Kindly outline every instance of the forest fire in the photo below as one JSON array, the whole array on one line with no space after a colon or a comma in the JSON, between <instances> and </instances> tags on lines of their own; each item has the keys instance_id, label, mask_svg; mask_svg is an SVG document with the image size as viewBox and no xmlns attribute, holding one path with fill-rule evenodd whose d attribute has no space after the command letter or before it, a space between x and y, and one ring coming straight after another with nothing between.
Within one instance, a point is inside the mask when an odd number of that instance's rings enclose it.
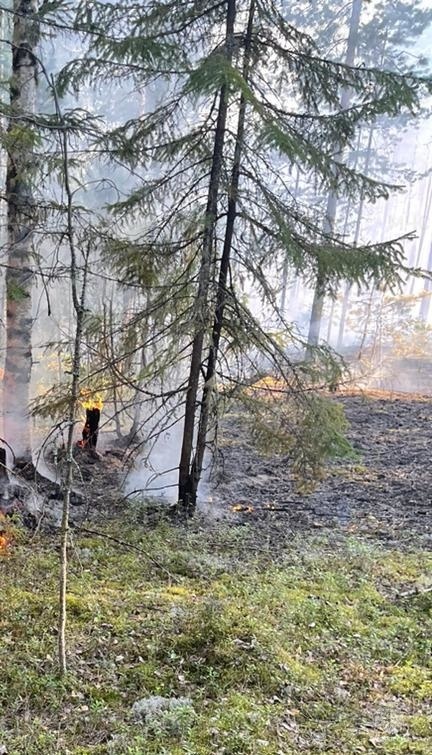
<instances>
[{"instance_id":1,"label":"forest fire","mask_svg":"<svg viewBox=\"0 0 432 755\"><path fill-rule=\"evenodd\" d=\"M81 404L84 409L88 410L97 409L101 411L104 405L102 399L101 395L98 393L91 395L90 391L84 389L81 393Z\"/></svg>"},{"instance_id":2,"label":"forest fire","mask_svg":"<svg viewBox=\"0 0 432 755\"><path fill-rule=\"evenodd\" d=\"M12 538L9 532L9 529L6 518L0 511L0 556L5 555L7 552L12 542Z\"/></svg>"},{"instance_id":3,"label":"forest fire","mask_svg":"<svg viewBox=\"0 0 432 755\"><path fill-rule=\"evenodd\" d=\"M91 393L87 390L81 392L81 403L86 412L85 423L82 432L82 439L77 442L78 447L95 451L97 443L100 417L100 413L103 407L103 402L100 394L89 395Z\"/></svg>"},{"instance_id":4,"label":"forest fire","mask_svg":"<svg viewBox=\"0 0 432 755\"><path fill-rule=\"evenodd\" d=\"M259 506L254 506L250 504L235 504L231 506L231 511L237 513L254 513L276 511L276 510L281 511L280 507L276 507L274 503L267 502Z\"/></svg>"},{"instance_id":5,"label":"forest fire","mask_svg":"<svg viewBox=\"0 0 432 755\"><path fill-rule=\"evenodd\" d=\"M254 507L252 505L244 504L235 504L231 507L231 511L237 513L251 513L254 511Z\"/></svg>"}]
</instances>

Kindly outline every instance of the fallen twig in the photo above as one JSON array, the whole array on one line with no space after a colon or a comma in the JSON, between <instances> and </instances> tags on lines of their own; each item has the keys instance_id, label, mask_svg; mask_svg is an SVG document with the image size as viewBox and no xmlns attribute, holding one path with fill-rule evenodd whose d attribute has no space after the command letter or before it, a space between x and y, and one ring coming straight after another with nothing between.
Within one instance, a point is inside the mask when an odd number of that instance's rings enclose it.
<instances>
[{"instance_id":1,"label":"fallen twig","mask_svg":"<svg viewBox=\"0 0 432 755\"><path fill-rule=\"evenodd\" d=\"M423 588L417 587L413 589L407 591L401 592L396 595L396 600L416 596L427 594L432 592L432 585Z\"/></svg>"}]
</instances>

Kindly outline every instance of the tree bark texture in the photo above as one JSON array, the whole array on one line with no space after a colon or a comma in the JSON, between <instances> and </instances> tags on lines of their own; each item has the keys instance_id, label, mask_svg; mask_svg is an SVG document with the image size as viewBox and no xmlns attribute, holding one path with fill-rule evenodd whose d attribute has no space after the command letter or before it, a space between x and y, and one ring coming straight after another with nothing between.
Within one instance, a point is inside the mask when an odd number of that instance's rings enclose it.
<instances>
[{"instance_id":1,"label":"tree bark texture","mask_svg":"<svg viewBox=\"0 0 432 755\"><path fill-rule=\"evenodd\" d=\"M32 287L33 279L32 258L33 238L36 219L33 192L34 152L33 148L34 136L28 125L28 118L33 116L36 108L37 66L34 54L38 41L38 24L35 18L38 8L37 0L14 0L14 22L12 46L12 76L10 88L11 115L7 134L8 152L6 185L8 252L6 279L7 313L5 373L4 386L4 430L6 439L13 448L16 457L31 460L31 444L30 421L28 413L32 359L31 333L32 329Z\"/></svg>"}]
</instances>

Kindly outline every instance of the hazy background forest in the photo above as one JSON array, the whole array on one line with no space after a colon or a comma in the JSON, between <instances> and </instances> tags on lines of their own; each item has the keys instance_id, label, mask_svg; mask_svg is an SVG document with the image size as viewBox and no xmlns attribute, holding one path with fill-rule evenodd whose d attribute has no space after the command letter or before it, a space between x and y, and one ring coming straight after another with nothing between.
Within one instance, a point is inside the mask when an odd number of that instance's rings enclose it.
<instances>
[{"instance_id":1,"label":"hazy background forest","mask_svg":"<svg viewBox=\"0 0 432 755\"><path fill-rule=\"evenodd\" d=\"M2 405L0 443L0 755L271 755L431 754L431 547L432 213L431 72L432 0L130 0L0 0L0 330Z\"/></svg>"},{"instance_id":2,"label":"hazy background forest","mask_svg":"<svg viewBox=\"0 0 432 755\"><path fill-rule=\"evenodd\" d=\"M102 433L113 433L129 447L132 470L126 489L163 488L174 502L180 453L199 418L196 403L183 424L185 394L201 391L199 374L188 368L192 308L208 307L199 362L204 370L213 306L217 306L219 264L231 160L236 166L236 86L244 106L235 219L227 265L229 276L214 376L208 374L204 386L217 381L202 403L208 406L205 439L196 438L183 461L183 487L192 467L203 467L201 445L213 449L217 415L232 394L269 373L291 386L347 384L353 376L359 385L421 392L429 385L431 346L429 278L408 270L428 271L432 246L428 69L431 11L426 2L396 2L318 3L264 3L251 10L258 41L236 59L233 76L243 76L247 93L233 77L218 183L220 214L212 225L205 295L200 305L199 226L205 200L219 74L204 62L216 58L223 42L223 8L194 4L183 12L198 15L176 39L166 20L140 20L138 8L109 3L42 3L35 41L35 101L18 122L35 162L28 176L36 216L31 231L32 281L31 386L27 393L32 419L33 456L49 434L49 452L64 441L62 420L69 397L68 374L72 365L75 324L68 239L74 235L78 285L86 276L81 348L80 390L89 391L104 403ZM2 10L2 78L4 82L4 127L8 122L8 78L12 69L14 14L12 3ZM8 266L8 191L2 201L4 268ZM247 33L247 7L237 6L233 35ZM295 45L303 55L313 48L316 60L302 72L297 69ZM268 407L248 407L256 419L269 432ZM146 46L144 31L152 38L165 40L159 47ZM275 424L297 425L303 420L274 417ZM3 351L6 360L8 319L3 317ZM24 392L12 410L18 416L27 397ZM4 438L20 454L18 438ZM2 159L4 182L7 165L5 148ZM61 121L68 135L63 145ZM36 12L32 3L22 13Z\"/></svg>"}]
</instances>

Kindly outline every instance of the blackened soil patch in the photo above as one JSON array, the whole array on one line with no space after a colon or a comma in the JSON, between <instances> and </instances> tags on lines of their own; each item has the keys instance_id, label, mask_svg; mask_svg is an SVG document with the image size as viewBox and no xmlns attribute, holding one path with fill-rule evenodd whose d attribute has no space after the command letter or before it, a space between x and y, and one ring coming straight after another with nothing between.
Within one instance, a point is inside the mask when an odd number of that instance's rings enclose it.
<instances>
[{"instance_id":1,"label":"blackened soil patch","mask_svg":"<svg viewBox=\"0 0 432 755\"><path fill-rule=\"evenodd\" d=\"M297 493L294 489L288 459L265 457L252 448L235 425L225 428L222 446L223 463L217 474L213 503L232 515L237 523L258 521L286 534L320 529L376 539L387 545L429 549L432 544L432 398L406 394L390 395L374 392L367 394L339 395L335 399L344 406L350 425L348 436L359 457L355 460L337 460L329 466L325 479L319 483L313 493L306 495Z\"/></svg>"}]
</instances>

